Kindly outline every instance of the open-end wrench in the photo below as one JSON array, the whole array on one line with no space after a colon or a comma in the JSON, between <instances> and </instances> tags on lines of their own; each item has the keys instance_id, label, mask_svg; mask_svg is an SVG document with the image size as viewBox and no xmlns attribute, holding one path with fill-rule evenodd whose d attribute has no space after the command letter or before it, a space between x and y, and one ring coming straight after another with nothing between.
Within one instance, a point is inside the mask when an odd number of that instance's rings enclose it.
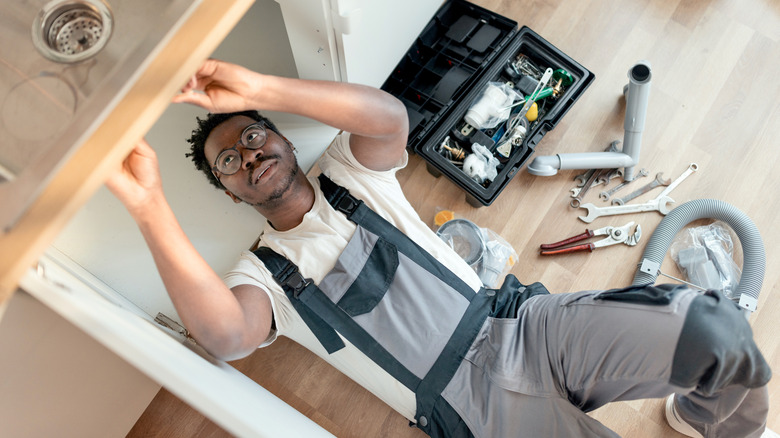
<instances>
[{"instance_id":1,"label":"open-end wrench","mask_svg":"<svg viewBox=\"0 0 780 438\"><path fill-rule=\"evenodd\" d=\"M648 172L646 169L642 168L638 173L635 178L629 181L625 181L621 183L615 187L607 191L603 191L599 194L599 198L603 200L603 201L607 201L610 197L610 196L630 183L637 180L638 178L647 176Z\"/></svg>"},{"instance_id":2,"label":"open-end wrench","mask_svg":"<svg viewBox=\"0 0 780 438\"><path fill-rule=\"evenodd\" d=\"M597 186L603 184L608 185L611 180L615 178L623 176L623 169L613 169L608 172L604 173L599 177L596 180L592 186Z\"/></svg>"},{"instance_id":3,"label":"open-end wrench","mask_svg":"<svg viewBox=\"0 0 780 438\"><path fill-rule=\"evenodd\" d=\"M669 204L675 201L667 196L661 196L642 204L634 204L615 206L598 207L590 203L579 206L588 210L587 216L579 216L579 219L589 224L598 217L614 215L634 213L650 211L658 211L665 216L670 211Z\"/></svg>"},{"instance_id":4,"label":"open-end wrench","mask_svg":"<svg viewBox=\"0 0 780 438\"><path fill-rule=\"evenodd\" d=\"M577 188L571 189L572 195L575 198L570 201L570 206L577 209L580 205L582 199L586 193L593 185L596 179L604 173L610 171L602 169L598 170L592 174L586 183L582 188Z\"/></svg>"},{"instance_id":5,"label":"open-end wrench","mask_svg":"<svg viewBox=\"0 0 780 438\"><path fill-rule=\"evenodd\" d=\"M691 163L687 169L673 182L665 189L661 193L658 197L662 197L667 195L683 181L687 177L694 172L698 171L698 165L695 163Z\"/></svg>"},{"instance_id":6,"label":"open-end wrench","mask_svg":"<svg viewBox=\"0 0 780 438\"><path fill-rule=\"evenodd\" d=\"M613 199L612 205L623 205L627 202L659 186L667 186L671 183L671 179L663 179L663 172L657 174L654 180L637 190L621 198Z\"/></svg>"},{"instance_id":7,"label":"open-end wrench","mask_svg":"<svg viewBox=\"0 0 780 438\"><path fill-rule=\"evenodd\" d=\"M596 169L591 169L583 173L578 175L573 179L578 182L577 183L577 187L583 187L586 183L590 177L594 173L598 170Z\"/></svg>"},{"instance_id":8,"label":"open-end wrench","mask_svg":"<svg viewBox=\"0 0 780 438\"><path fill-rule=\"evenodd\" d=\"M578 217L585 222L589 223L599 217L604 216L631 213L650 211L656 210L665 216L670 210L667 204L675 202L667 195L676 187L688 176L699 169L697 163L691 163L686 171L682 174L654 199L643 204L635 204L612 206L600 208L590 204L581 205L580 208L586 208L588 211L588 215Z\"/></svg>"}]
</instances>

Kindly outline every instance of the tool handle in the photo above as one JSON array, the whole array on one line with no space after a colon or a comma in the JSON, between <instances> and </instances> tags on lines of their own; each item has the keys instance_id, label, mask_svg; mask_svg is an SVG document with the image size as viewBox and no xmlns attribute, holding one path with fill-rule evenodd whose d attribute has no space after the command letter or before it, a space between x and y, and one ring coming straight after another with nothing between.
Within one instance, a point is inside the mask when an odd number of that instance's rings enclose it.
<instances>
[{"instance_id":1,"label":"tool handle","mask_svg":"<svg viewBox=\"0 0 780 438\"><path fill-rule=\"evenodd\" d=\"M567 245L571 243L586 239L591 237L594 235L592 230L586 229L584 233L568 238L559 242L548 244L544 244L540 245L540 249L545 250L552 249Z\"/></svg>"},{"instance_id":2,"label":"tool handle","mask_svg":"<svg viewBox=\"0 0 780 438\"><path fill-rule=\"evenodd\" d=\"M585 243L587 244L582 244L570 247L565 248L548 250L544 250L540 251L540 255L552 255L563 254L587 250L592 252L595 248L595 245L592 243Z\"/></svg>"}]
</instances>

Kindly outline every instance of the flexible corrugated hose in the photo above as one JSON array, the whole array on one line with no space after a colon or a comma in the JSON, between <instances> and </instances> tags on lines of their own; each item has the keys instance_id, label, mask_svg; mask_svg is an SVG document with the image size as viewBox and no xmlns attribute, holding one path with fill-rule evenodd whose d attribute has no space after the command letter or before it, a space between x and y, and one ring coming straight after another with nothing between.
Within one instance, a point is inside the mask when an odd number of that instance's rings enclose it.
<instances>
[{"instance_id":1,"label":"flexible corrugated hose","mask_svg":"<svg viewBox=\"0 0 780 438\"><path fill-rule=\"evenodd\" d=\"M634 277L632 285L653 284L660 272L660 266L676 234L688 224L696 220L709 218L725 222L732 228L738 237L743 251L743 264L741 277L735 294L739 297L739 307L751 311L755 311L764 276L766 261L764 246L759 232L753 221L737 208L723 201L711 199L700 199L687 202L675 208L667 214L650 237Z\"/></svg>"}]
</instances>

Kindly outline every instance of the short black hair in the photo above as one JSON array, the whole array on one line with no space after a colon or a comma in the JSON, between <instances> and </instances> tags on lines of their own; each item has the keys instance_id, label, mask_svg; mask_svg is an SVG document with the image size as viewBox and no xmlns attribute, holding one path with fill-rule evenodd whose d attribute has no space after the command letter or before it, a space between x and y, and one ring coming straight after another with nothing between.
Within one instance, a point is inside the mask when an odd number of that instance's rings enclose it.
<instances>
[{"instance_id":1,"label":"short black hair","mask_svg":"<svg viewBox=\"0 0 780 438\"><path fill-rule=\"evenodd\" d=\"M233 117L240 116L246 116L258 122L262 122L270 129L280 135L278 128L267 118L263 116L256 110L250 110L241 112L225 113L210 113L203 119L196 117L197 124L197 128L193 130L190 137L187 141L190 145L190 152L184 155L191 159L197 169L204 173L211 184L217 188L222 190L226 189L212 172L212 166L205 157L205 144L206 140L214 128L224 122Z\"/></svg>"}]
</instances>

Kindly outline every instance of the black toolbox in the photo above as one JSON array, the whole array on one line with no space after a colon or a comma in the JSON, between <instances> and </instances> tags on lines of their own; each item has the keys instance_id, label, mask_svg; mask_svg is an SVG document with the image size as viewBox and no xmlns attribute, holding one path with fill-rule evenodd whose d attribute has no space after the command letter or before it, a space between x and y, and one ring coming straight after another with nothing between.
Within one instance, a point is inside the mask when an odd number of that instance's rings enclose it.
<instances>
[{"instance_id":1,"label":"black toolbox","mask_svg":"<svg viewBox=\"0 0 780 438\"><path fill-rule=\"evenodd\" d=\"M519 28L516 22L463 0L449 0L441 7L385 82L381 88L396 96L406 105L410 122L409 150L425 158L429 172L436 176L445 175L465 191L468 202L475 207L490 205L531 156L542 137L556 125L595 78L591 72L527 27ZM479 103L485 94L495 95L497 87L502 88L507 99L514 93L517 100L513 108L507 109L510 105L487 105L496 112L511 115L507 120L492 128L476 129L464 120L471 106L477 107L470 115L481 114ZM487 180L475 158L468 155L480 155L484 161L495 167L495 175ZM518 112L524 109L523 99L536 102L536 108L530 108L525 117L518 117ZM541 79L548 67L555 75L543 85ZM527 124L526 133L520 137L521 130L512 130L520 123ZM529 122L535 110L538 117ZM480 120L469 116L468 121ZM474 148L475 142L483 147ZM468 164L464 172L463 161Z\"/></svg>"}]
</instances>

